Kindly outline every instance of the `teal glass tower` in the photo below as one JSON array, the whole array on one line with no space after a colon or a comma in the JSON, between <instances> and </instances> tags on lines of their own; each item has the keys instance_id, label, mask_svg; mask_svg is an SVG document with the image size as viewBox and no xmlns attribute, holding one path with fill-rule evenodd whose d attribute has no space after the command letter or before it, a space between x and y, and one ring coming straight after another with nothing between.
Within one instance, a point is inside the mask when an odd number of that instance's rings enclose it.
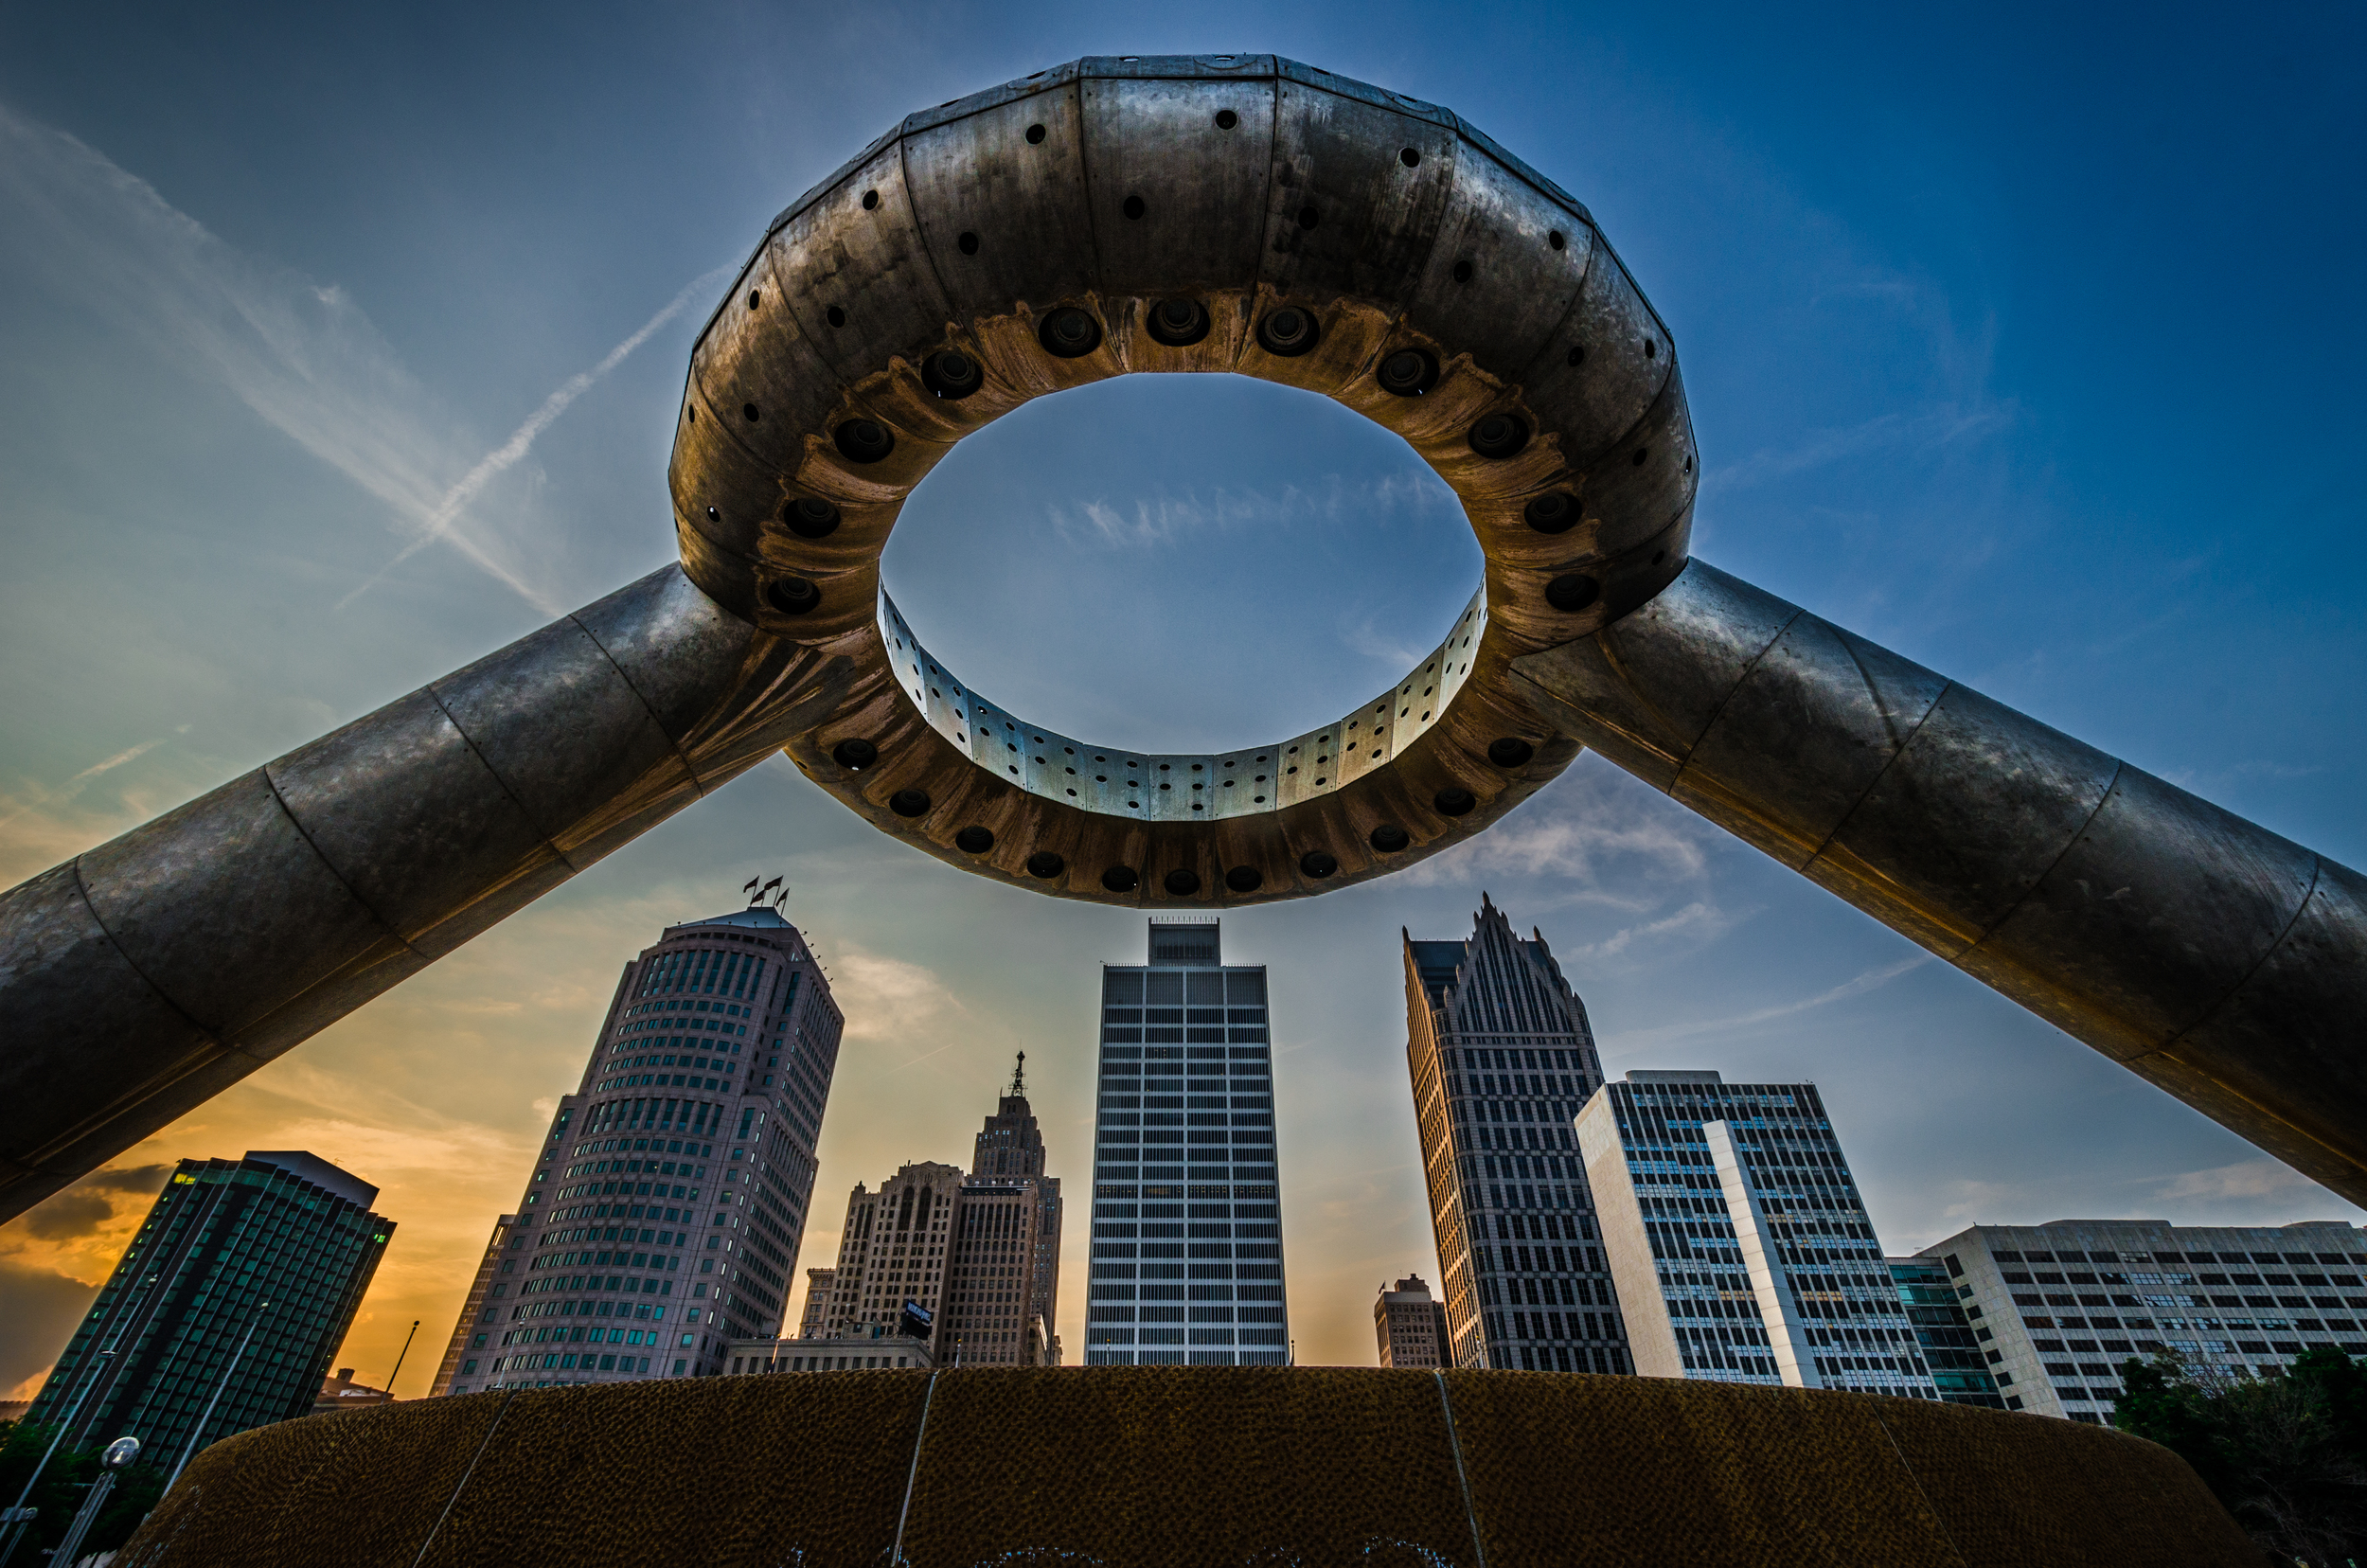
<instances>
[{"instance_id":1,"label":"teal glass tower","mask_svg":"<svg viewBox=\"0 0 2367 1568\"><path fill-rule=\"evenodd\" d=\"M249 1151L243 1158L181 1161L33 1403L27 1418L37 1425L72 1418L69 1445L133 1434L141 1440L144 1461L169 1468L185 1448L309 1413L394 1232L394 1222L371 1211L379 1189L308 1151Z\"/></svg>"}]
</instances>

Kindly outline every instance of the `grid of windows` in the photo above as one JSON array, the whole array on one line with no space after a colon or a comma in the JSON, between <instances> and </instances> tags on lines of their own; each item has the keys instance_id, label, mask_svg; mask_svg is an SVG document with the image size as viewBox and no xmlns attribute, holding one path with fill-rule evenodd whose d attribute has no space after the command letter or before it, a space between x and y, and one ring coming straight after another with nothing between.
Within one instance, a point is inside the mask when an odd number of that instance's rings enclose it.
<instances>
[{"instance_id":1,"label":"grid of windows","mask_svg":"<svg viewBox=\"0 0 2367 1568\"><path fill-rule=\"evenodd\" d=\"M2235 1379L2271 1375L2308 1348L2323 1346L2367 1355L2367 1241L2358 1230L2336 1221L2278 1227L2175 1227L2163 1221L2067 1221L2038 1227L1975 1227L1923 1250L1918 1258L1939 1269L2008 1408L2097 1423L2109 1420L2124 1362L2167 1349L2210 1378Z\"/></svg>"},{"instance_id":2,"label":"grid of windows","mask_svg":"<svg viewBox=\"0 0 2367 1568\"><path fill-rule=\"evenodd\" d=\"M1568 987L1540 935L1529 941L1515 937L1504 916L1484 896L1471 938L1462 942L1407 941L1408 1061L1443 1284L1452 1365L1621 1374L1632 1369L1586 1181L1570 1123L1601 1077L1584 1007Z\"/></svg>"},{"instance_id":3,"label":"grid of windows","mask_svg":"<svg viewBox=\"0 0 2367 1568\"><path fill-rule=\"evenodd\" d=\"M393 1233L394 1223L368 1210L377 1191L312 1155L249 1154L241 1160L182 1161L36 1399L27 1419L56 1422L80 1404L71 1443L131 1431L169 1466L195 1435L200 1443L308 1413ZM196 1424L218 1395L219 1403L202 1434Z\"/></svg>"},{"instance_id":4,"label":"grid of windows","mask_svg":"<svg viewBox=\"0 0 2367 1568\"><path fill-rule=\"evenodd\" d=\"M576 1093L563 1096L518 1211L499 1221L432 1390L440 1393L718 1371L730 1340L778 1332L810 1198L815 1146L843 1023L800 933L770 908L757 908L670 928L629 965Z\"/></svg>"},{"instance_id":5,"label":"grid of windows","mask_svg":"<svg viewBox=\"0 0 2367 1568\"><path fill-rule=\"evenodd\" d=\"M1263 967L1219 965L1217 927L1212 923L1170 926L1153 923L1152 965L1104 969L1086 1357L1087 1364L1284 1364L1289 1349L1276 1165L1267 975Z\"/></svg>"}]
</instances>

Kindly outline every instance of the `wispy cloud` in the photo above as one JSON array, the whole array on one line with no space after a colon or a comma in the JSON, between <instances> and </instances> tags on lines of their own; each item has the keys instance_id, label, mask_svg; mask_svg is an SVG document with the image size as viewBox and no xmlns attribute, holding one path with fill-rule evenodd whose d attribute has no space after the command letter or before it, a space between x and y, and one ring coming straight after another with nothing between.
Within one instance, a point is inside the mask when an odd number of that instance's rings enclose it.
<instances>
[{"instance_id":1,"label":"wispy cloud","mask_svg":"<svg viewBox=\"0 0 2367 1568\"><path fill-rule=\"evenodd\" d=\"M2010 405L1979 403L1968 406L1943 404L1914 414L1891 413L1847 427L1815 432L1789 448L1764 450L1704 469L1701 487L1705 495L1736 492L1876 452L1905 451L1923 453L1959 445L2005 427L2014 418Z\"/></svg>"},{"instance_id":2,"label":"wispy cloud","mask_svg":"<svg viewBox=\"0 0 2367 1568\"><path fill-rule=\"evenodd\" d=\"M0 819L0 829L4 829L33 809L64 804L70 800L90 781L116 768L134 760L166 742L166 737L157 737L138 743L84 769L52 791L35 791Z\"/></svg>"},{"instance_id":3,"label":"wispy cloud","mask_svg":"<svg viewBox=\"0 0 2367 1568\"><path fill-rule=\"evenodd\" d=\"M2179 1173L2163 1182L2154 1193L2161 1200L2211 1200L2264 1198L2290 1194L2302 1189L2314 1189L2317 1185L2294 1169L2272 1158L2260 1158L2219 1167Z\"/></svg>"},{"instance_id":4,"label":"wispy cloud","mask_svg":"<svg viewBox=\"0 0 2367 1568\"><path fill-rule=\"evenodd\" d=\"M1810 996L1728 1016L1621 1032L1617 1037L1617 1050L1622 1054L1672 1042L1731 1032L1817 1009L1875 990L1913 971L1936 960L1931 954L1919 953L1895 962L1866 971L1839 985Z\"/></svg>"},{"instance_id":5,"label":"wispy cloud","mask_svg":"<svg viewBox=\"0 0 2367 1568\"><path fill-rule=\"evenodd\" d=\"M1140 498L1126 506L1112 506L1101 498L1050 508L1050 522L1063 539L1115 548L1162 547L1202 531L1347 523L1364 524L1396 515L1456 514L1457 502L1443 483L1426 474L1393 474L1376 479L1354 479L1333 473L1308 486L1288 485L1272 490L1216 489Z\"/></svg>"},{"instance_id":6,"label":"wispy cloud","mask_svg":"<svg viewBox=\"0 0 2367 1568\"><path fill-rule=\"evenodd\" d=\"M387 563L337 602L342 610L391 570L430 544L450 537L454 523L492 479L525 458L535 439L575 401L667 323L732 272L728 266L716 268L686 285L676 296L591 368L569 378L499 447L486 455L446 493L427 521L424 530Z\"/></svg>"},{"instance_id":7,"label":"wispy cloud","mask_svg":"<svg viewBox=\"0 0 2367 1568\"><path fill-rule=\"evenodd\" d=\"M1576 769L1487 831L1401 874L1415 885L1456 885L1498 875L1535 879L1551 889L1550 904L1593 901L1646 912L1662 908L1671 889L1697 883L1707 868L1706 838L1715 830L1664 801L1644 797L1627 781L1600 776L1582 760Z\"/></svg>"},{"instance_id":8,"label":"wispy cloud","mask_svg":"<svg viewBox=\"0 0 2367 1568\"><path fill-rule=\"evenodd\" d=\"M0 106L0 227L55 283L202 374L219 379L259 417L384 505L410 542L400 558L440 540L545 615L561 607L535 570L535 541L469 517L469 508L492 480L521 460L540 432L713 279L701 278L595 367L569 380L503 445L489 455L416 380L358 304L343 290L238 249L171 205L156 188L76 137Z\"/></svg>"}]
</instances>

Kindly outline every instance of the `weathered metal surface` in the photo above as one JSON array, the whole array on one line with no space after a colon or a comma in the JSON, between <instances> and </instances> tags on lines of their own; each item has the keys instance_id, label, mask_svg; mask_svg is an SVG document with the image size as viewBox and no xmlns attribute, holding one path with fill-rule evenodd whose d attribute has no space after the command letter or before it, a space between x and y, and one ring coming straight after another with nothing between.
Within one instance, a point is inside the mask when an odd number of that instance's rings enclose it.
<instances>
[{"instance_id":1,"label":"weathered metal surface","mask_svg":"<svg viewBox=\"0 0 2367 1568\"><path fill-rule=\"evenodd\" d=\"M0 896L0 987L11 1047L0 1057L0 1217L19 1212L375 996L780 747L801 723L840 705L852 666L826 650L793 649L726 615L671 566L486 659Z\"/></svg>"},{"instance_id":2,"label":"weathered metal surface","mask_svg":"<svg viewBox=\"0 0 2367 1568\"><path fill-rule=\"evenodd\" d=\"M1592 636L1516 660L1515 677L1562 730L2354 1202L2367 1202L2367 930L2358 874L1698 561L1650 605Z\"/></svg>"},{"instance_id":3,"label":"weathered metal surface","mask_svg":"<svg viewBox=\"0 0 2367 1568\"><path fill-rule=\"evenodd\" d=\"M921 112L785 212L715 313L695 352L670 474L685 570L721 604L790 641L838 646L865 668L861 700L788 748L808 775L886 830L954 864L1045 892L1149 907L1220 905L1303 895L1383 873L1475 833L1553 776L1575 751L1510 687L1509 659L1588 632L1653 594L1683 565L1697 466L1671 344L1580 205L1442 108L1267 55L1087 59ZM956 439L1029 399L1132 370L1244 373L1328 395L1401 435L1463 498L1489 563L1480 594L1434 657L1374 704L1297 737L1223 757L1130 756L1008 714L934 661L878 589L877 561L904 498ZM950 349L979 368L976 390L947 398L930 377L929 356ZM894 437L885 453L850 450L843 427L866 419ZM1568 503L1571 526L1540 531L1527 508L1548 494ZM1260 330L1291 310L1317 324L1310 346ZM791 526L791 510L818 501L837 509L827 534ZM1179 299L1199 308L1193 331L1158 327L1152 312ZM878 748L860 775L833 759L849 739ZM1062 312L1083 326L1075 352L1056 342ZM1474 435L1494 420L1517 434L1498 451ZM1514 767L1486 760L1499 740L1526 748ZM876 692L891 683L911 707L881 707ZM991 836L991 850L959 846L969 829Z\"/></svg>"}]
</instances>

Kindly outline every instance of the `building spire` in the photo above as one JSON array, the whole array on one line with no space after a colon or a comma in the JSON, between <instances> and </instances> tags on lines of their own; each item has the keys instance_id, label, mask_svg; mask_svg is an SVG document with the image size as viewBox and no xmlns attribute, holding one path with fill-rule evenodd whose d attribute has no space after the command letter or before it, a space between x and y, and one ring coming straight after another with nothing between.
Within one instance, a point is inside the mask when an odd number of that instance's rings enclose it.
<instances>
[{"instance_id":1,"label":"building spire","mask_svg":"<svg viewBox=\"0 0 2367 1568\"><path fill-rule=\"evenodd\" d=\"M1023 1070L1025 1054L1023 1050L1018 1052L1013 1077L1008 1094L1009 1097L1023 1097L1024 1094Z\"/></svg>"}]
</instances>

